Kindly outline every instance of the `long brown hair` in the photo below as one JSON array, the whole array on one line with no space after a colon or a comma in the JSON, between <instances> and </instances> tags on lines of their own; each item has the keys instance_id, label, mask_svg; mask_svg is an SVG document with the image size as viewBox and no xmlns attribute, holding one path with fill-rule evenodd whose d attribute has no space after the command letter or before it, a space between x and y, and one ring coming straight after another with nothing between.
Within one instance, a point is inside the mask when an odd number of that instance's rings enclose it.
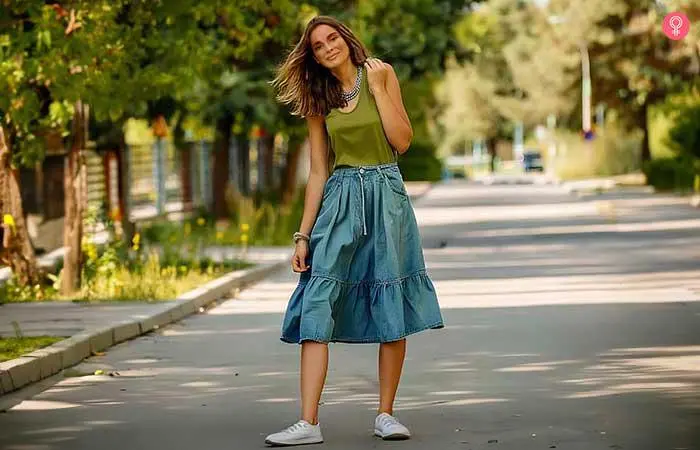
<instances>
[{"instance_id":1,"label":"long brown hair","mask_svg":"<svg viewBox=\"0 0 700 450\"><path fill-rule=\"evenodd\" d=\"M307 25L301 38L282 64L277 68L276 77L271 83L278 91L277 98L281 103L291 105L292 109L291 113L302 117L311 116L327 115L331 109L347 106L347 102L343 100L341 83L329 70L318 63L314 58L310 35L317 26L324 24L335 29L348 45L351 61L357 66L363 65L369 53L361 42L348 27L333 17L327 16L316 16Z\"/></svg>"}]
</instances>

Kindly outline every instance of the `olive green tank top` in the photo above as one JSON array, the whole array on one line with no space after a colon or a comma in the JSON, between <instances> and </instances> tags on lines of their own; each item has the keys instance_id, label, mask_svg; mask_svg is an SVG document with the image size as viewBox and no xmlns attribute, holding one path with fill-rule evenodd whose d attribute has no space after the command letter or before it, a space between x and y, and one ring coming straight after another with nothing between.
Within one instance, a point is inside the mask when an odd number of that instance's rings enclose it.
<instances>
[{"instance_id":1,"label":"olive green tank top","mask_svg":"<svg viewBox=\"0 0 700 450\"><path fill-rule=\"evenodd\" d=\"M327 132L329 137L329 166L330 172L337 167L344 166L358 166L383 164L395 162L397 157L385 134L379 113L374 98L370 93L365 70L363 70L359 98L354 109L349 112L342 112L337 109L332 109L325 119Z\"/></svg>"}]
</instances>

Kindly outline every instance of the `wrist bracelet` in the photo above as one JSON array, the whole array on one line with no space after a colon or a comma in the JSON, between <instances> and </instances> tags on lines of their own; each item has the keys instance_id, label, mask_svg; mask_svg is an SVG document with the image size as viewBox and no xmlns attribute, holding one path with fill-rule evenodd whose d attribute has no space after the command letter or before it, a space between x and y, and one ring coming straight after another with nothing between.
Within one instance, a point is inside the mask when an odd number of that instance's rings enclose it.
<instances>
[{"instance_id":1,"label":"wrist bracelet","mask_svg":"<svg viewBox=\"0 0 700 450\"><path fill-rule=\"evenodd\" d=\"M296 244L299 240L303 240L310 241L310 237L307 235L303 233L299 232L295 232L293 235L293 242Z\"/></svg>"}]
</instances>

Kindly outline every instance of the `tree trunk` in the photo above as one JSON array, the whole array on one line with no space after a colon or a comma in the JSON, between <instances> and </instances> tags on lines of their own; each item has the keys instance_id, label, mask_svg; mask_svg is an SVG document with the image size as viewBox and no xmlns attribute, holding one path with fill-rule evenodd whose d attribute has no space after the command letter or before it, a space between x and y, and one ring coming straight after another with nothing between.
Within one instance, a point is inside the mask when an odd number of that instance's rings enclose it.
<instances>
[{"instance_id":1,"label":"tree trunk","mask_svg":"<svg viewBox=\"0 0 700 450\"><path fill-rule=\"evenodd\" d=\"M82 265L83 214L86 197L86 170L83 152L86 142L88 107L78 100L75 106L72 129L72 145L69 153L66 158L64 182L65 196L64 239L65 254L64 259L64 266L61 278L61 293L66 296L74 293L80 286L80 280Z\"/></svg>"},{"instance_id":2,"label":"tree trunk","mask_svg":"<svg viewBox=\"0 0 700 450\"><path fill-rule=\"evenodd\" d=\"M490 157L489 167L490 173L495 173L495 162L497 154L496 147L497 142L497 138L491 137L486 140L486 144L488 153Z\"/></svg>"},{"instance_id":3,"label":"tree trunk","mask_svg":"<svg viewBox=\"0 0 700 450\"><path fill-rule=\"evenodd\" d=\"M121 224L123 235L123 239L126 244L131 242L135 233L135 224L130 220L131 207L130 197L131 181L131 163L130 165L131 158L130 149L126 143L122 133L122 139L120 151L118 151L119 177L119 198L121 213Z\"/></svg>"},{"instance_id":4,"label":"tree trunk","mask_svg":"<svg viewBox=\"0 0 700 450\"><path fill-rule=\"evenodd\" d=\"M262 144L262 155L264 162L264 178L263 191L270 192L274 185L274 154L275 150L274 145L275 137L274 133L267 133L261 138Z\"/></svg>"},{"instance_id":5,"label":"tree trunk","mask_svg":"<svg viewBox=\"0 0 700 450\"><path fill-rule=\"evenodd\" d=\"M651 160L651 152L649 138L648 114L649 110L649 102L645 102L642 107L639 113L638 124L643 133L642 137L641 152L641 158L642 168L645 164L645 163Z\"/></svg>"},{"instance_id":6,"label":"tree trunk","mask_svg":"<svg viewBox=\"0 0 700 450\"><path fill-rule=\"evenodd\" d=\"M183 207L184 211L189 212L193 210L193 202L194 198L193 191L192 168L192 162L193 144L187 143L185 147L178 149L178 154L180 158L180 172L181 186L183 198Z\"/></svg>"},{"instance_id":7,"label":"tree trunk","mask_svg":"<svg viewBox=\"0 0 700 450\"><path fill-rule=\"evenodd\" d=\"M22 286L39 284L41 280L41 271L39 270L34 250L27 230L20 191L18 171L12 167L11 148L11 143L6 141L2 124L0 122L0 220L2 220L0 231L2 238L0 245L0 263L10 267L14 275Z\"/></svg>"},{"instance_id":8,"label":"tree trunk","mask_svg":"<svg viewBox=\"0 0 700 450\"><path fill-rule=\"evenodd\" d=\"M213 212L217 218L226 218L229 214L226 201L226 195L229 177L229 151L232 134L232 128L234 121L233 115L228 113L217 121L217 127L216 140L213 157L214 161L213 172L213 181L212 185L213 191Z\"/></svg>"},{"instance_id":9,"label":"tree trunk","mask_svg":"<svg viewBox=\"0 0 700 450\"><path fill-rule=\"evenodd\" d=\"M301 152L301 149L304 143L303 139L294 139L289 141L288 154L286 165L284 169L281 185L281 196L283 205L286 206L290 205L293 200L296 190L296 176L298 169Z\"/></svg>"},{"instance_id":10,"label":"tree trunk","mask_svg":"<svg viewBox=\"0 0 700 450\"><path fill-rule=\"evenodd\" d=\"M238 188L243 195L250 195L251 190L250 181L250 141L247 134L248 130L246 130L246 133L242 134L237 137L238 141L237 150L239 152L237 160L239 165L238 169L239 171L239 177L238 177L240 184Z\"/></svg>"}]
</instances>

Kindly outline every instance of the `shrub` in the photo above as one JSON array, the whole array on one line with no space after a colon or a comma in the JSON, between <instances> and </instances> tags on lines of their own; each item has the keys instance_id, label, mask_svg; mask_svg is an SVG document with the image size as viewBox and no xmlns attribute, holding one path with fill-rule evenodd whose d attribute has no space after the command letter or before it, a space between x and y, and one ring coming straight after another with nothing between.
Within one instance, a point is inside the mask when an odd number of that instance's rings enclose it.
<instances>
[{"instance_id":1,"label":"shrub","mask_svg":"<svg viewBox=\"0 0 700 450\"><path fill-rule=\"evenodd\" d=\"M622 130L612 122L607 125L603 133L591 142L584 142L579 134L570 132L559 132L557 136L558 148L558 153L554 161L548 161L548 164L553 164L556 174L563 179L570 179L620 175L640 171L641 149L641 136L639 132L628 133Z\"/></svg>"},{"instance_id":2,"label":"shrub","mask_svg":"<svg viewBox=\"0 0 700 450\"><path fill-rule=\"evenodd\" d=\"M427 141L415 141L407 152L399 157L399 164L403 177L405 181L437 181L441 179L442 169L442 164L436 155L436 147Z\"/></svg>"},{"instance_id":3,"label":"shrub","mask_svg":"<svg viewBox=\"0 0 700 450\"><path fill-rule=\"evenodd\" d=\"M676 117L675 125L669 130L668 139L670 146L676 151L678 155L685 156L689 158L700 159L700 103L694 105L685 107Z\"/></svg>"},{"instance_id":4,"label":"shrub","mask_svg":"<svg viewBox=\"0 0 700 450\"><path fill-rule=\"evenodd\" d=\"M682 157L655 159L647 162L643 169L649 184L660 190L671 190L685 192L692 191L696 172L694 165L694 161L687 157Z\"/></svg>"}]
</instances>

